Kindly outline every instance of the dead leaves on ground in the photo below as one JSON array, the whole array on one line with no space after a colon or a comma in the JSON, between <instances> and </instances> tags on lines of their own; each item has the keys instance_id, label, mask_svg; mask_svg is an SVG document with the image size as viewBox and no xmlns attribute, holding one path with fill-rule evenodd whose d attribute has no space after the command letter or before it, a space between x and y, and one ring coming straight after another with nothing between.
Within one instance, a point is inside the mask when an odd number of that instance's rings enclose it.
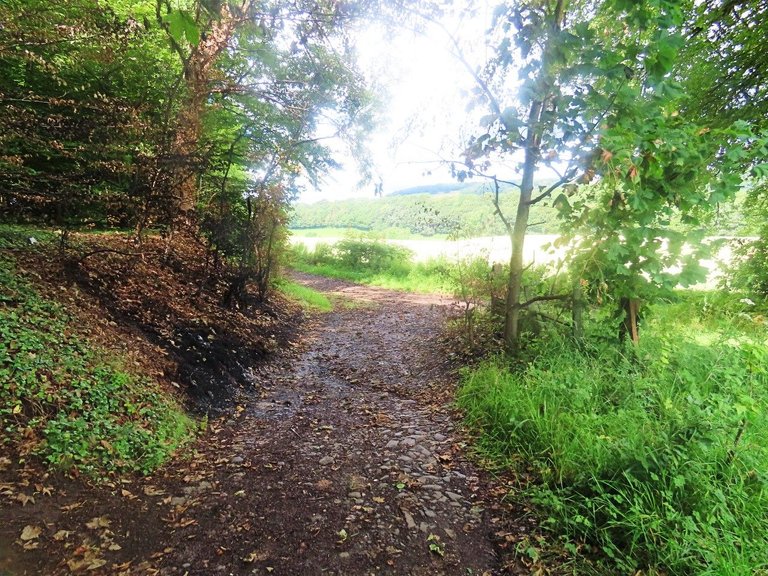
<instances>
[{"instance_id":1,"label":"dead leaves on ground","mask_svg":"<svg viewBox=\"0 0 768 576\"><path fill-rule=\"evenodd\" d=\"M33 483L27 479L23 478L14 482L0 482L0 495L10 502L19 503L23 506L37 503L37 497L42 496L51 497L54 491L53 486L37 482ZM0 472L2 469L3 461L10 461L6 458L0 460Z\"/></svg>"},{"instance_id":2,"label":"dead leaves on ground","mask_svg":"<svg viewBox=\"0 0 768 576\"><path fill-rule=\"evenodd\" d=\"M42 529L38 526L28 525L23 528L19 538L22 546L26 550L32 550L38 548L39 544L39 537L42 531Z\"/></svg>"}]
</instances>

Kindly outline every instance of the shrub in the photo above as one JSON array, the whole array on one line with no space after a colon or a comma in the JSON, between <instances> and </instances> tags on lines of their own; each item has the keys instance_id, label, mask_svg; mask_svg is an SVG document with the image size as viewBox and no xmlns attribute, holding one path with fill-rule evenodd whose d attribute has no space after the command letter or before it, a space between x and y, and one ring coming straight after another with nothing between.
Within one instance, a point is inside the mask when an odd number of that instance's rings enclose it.
<instances>
[{"instance_id":1,"label":"shrub","mask_svg":"<svg viewBox=\"0 0 768 576\"><path fill-rule=\"evenodd\" d=\"M415 263L411 262L412 252L406 248L378 240L349 238L332 245L320 243L311 251L302 245L293 246L290 256L290 265L301 271L395 289L422 292L445 292L446 277L444 272L449 265L445 260L439 259L424 263Z\"/></svg>"},{"instance_id":2,"label":"shrub","mask_svg":"<svg viewBox=\"0 0 768 576\"><path fill-rule=\"evenodd\" d=\"M386 272L394 276L404 276L408 274L411 268L411 260L413 253L407 248L379 241L362 239L343 239L334 246L334 257L341 266L351 270L364 270L376 273Z\"/></svg>"}]
</instances>

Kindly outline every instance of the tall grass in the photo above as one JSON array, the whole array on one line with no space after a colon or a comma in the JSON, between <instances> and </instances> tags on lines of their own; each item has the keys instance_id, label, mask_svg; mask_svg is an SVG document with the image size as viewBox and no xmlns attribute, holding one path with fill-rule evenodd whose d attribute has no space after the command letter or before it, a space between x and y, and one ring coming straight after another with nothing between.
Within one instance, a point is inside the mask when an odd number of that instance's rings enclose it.
<instances>
[{"instance_id":1,"label":"tall grass","mask_svg":"<svg viewBox=\"0 0 768 576\"><path fill-rule=\"evenodd\" d=\"M481 431L480 448L490 456L517 467L530 478L523 492L542 512L545 525L571 539L570 549L599 557L607 572L729 575L768 574L768 349L763 340L711 331L702 341L703 327L713 327L706 313L692 315L689 301L687 318L694 316L699 325L696 335L686 334L679 316L686 308L675 303L673 321L651 322L638 349L607 346L586 348L556 335L540 340L525 366L514 370L498 358L466 372L459 399L472 426Z\"/></svg>"}]
</instances>

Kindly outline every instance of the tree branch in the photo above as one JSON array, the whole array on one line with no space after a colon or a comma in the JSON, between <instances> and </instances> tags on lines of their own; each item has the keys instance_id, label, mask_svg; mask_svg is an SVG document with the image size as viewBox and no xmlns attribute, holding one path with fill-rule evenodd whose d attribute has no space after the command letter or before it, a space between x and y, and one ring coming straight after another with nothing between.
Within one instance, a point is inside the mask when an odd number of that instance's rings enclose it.
<instances>
[{"instance_id":1,"label":"tree branch","mask_svg":"<svg viewBox=\"0 0 768 576\"><path fill-rule=\"evenodd\" d=\"M556 189L572 180L578 172L578 166L572 166L573 160L571 160L568 165L564 173L557 182L549 187L545 191L529 201L529 205L534 205L546 198ZM613 107L619 92L627 81L623 79L617 91L613 94L609 103L601 112L592 125L582 136L579 143L579 147L584 146L589 138L593 135L595 131L607 114Z\"/></svg>"},{"instance_id":2,"label":"tree branch","mask_svg":"<svg viewBox=\"0 0 768 576\"><path fill-rule=\"evenodd\" d=\"M431 16L414 10L410 11L417 16L433 24L443 31L450 41L455 51L455 55L483 92L488 99L492 110L496 115L501 116L502 111L498 100L491 90L487 83L480 76L465 57L460 45L454 35L440 22Z\"/></svg>"},{"instance_id":3,"label":"tree branch","mask_svg":"<svg viewBox=\"0 0 768 576\"><path fill-rule=\"evenodd\" d=\"M533 304L537 302L546 301L561 301L568 300L572 297L569 293L568 295L547 295L537 296L530 299L525 302L518 304L518 308L522 309L528 307Z\"/></svg>"},{"instance_id":4,"label":"tree branch","mask_svg":"<svg viewBox=\"0 0 768 576\"><path fill-rule=\"evenodd\" d=\"M512 225L502 212L499 201L499 193L500 189L498 180L494 175L493 179L495 191L494 196L493 203L495 207L495 214L497 214L502 221L506 229L509 236L511 237L513 233L513 229Z\"/></svg>"}]
</instances>

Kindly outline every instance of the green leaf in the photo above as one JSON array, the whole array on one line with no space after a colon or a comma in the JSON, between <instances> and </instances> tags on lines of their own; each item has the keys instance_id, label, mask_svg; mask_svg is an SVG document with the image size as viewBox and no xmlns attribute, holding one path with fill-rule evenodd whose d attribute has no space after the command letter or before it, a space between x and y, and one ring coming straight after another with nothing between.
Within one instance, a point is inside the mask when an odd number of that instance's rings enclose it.
<instances>
[{"instance_id":1,"label":"green leaf","mask_svg":"<svg viewBox=\"0 0 768 576\"><path fill-rule=\"evenodd\" d=\"M570 213L572 209L569 201L565 194L561 193L553 202L553 207L558 210L561 214L565 214Z\"/></svg>"},{"instance_id":2,"label":"green leaf","mask_svg":"<svg viewBox=\"0 0 768 576\"><path fill-rule=\"evenodd\" d=\"M181 42L182 38L186 38L189 43L193 45L198 45L200 38L200 30L191 14L182 10L175 10L165 16L164 19L168 26L169 35L177 42Z\"/></svg>"},{"instance_id":3,"label":"green leaf","mask_svg":"<svg viewBox=\"0 0 768 576\"><path fill-rule=\"evenodd\" d=\"M762 163L757 165L752 168L752 175L758 178L763 178L768 176L768 163Z\"/></svg>"},{"instance_id":4,"label":"green leaf","mask_svg":"<svg viewBox=\"0 0 768 576\"><path fill-rule=\"evenodd\" d=\"M524 123L518 116L517 110L513 107L508 107L501 113L501 121L506 129L509 131L516 130L525 125Z\"/></svg>"}]
</instances>

